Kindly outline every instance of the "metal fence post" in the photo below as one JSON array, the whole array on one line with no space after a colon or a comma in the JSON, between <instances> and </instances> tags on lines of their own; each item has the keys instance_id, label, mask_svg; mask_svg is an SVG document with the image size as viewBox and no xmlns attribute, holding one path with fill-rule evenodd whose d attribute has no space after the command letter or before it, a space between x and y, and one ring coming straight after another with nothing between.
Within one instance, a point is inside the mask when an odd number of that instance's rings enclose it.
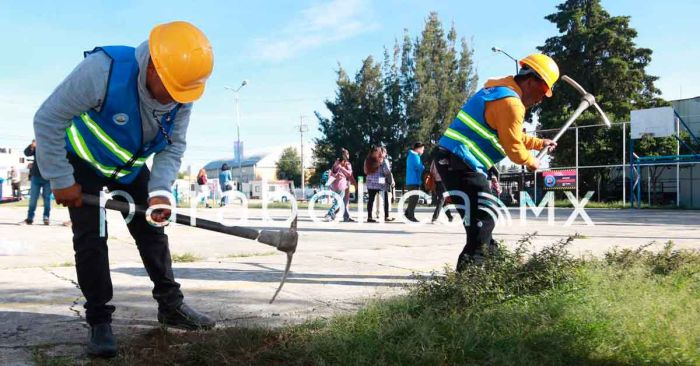
<instances>
[{"instance_id":1,"label":"metal fence post","mask_svg":"<svg viewBox=\"0 0 700 366\"><path fill-rule=\"evenodd\" d=\"M580 127L576 126L575 131L575 157L576 179L576 197L578 201L579 199L579 179L580 181L579 172L579 128Z\"/></svg>"},{"instance_id":2,"label":"metal fence post","mask_svg":"<svg viewBox=\"0 0 700 366\"><path fill-rule=\"evenodd\" d=\"M625 166L626 162L626 125L623 121L622 126L622 170L622 198L623 208L626 204L626 170Z\"/></svg>"}]
</instances>

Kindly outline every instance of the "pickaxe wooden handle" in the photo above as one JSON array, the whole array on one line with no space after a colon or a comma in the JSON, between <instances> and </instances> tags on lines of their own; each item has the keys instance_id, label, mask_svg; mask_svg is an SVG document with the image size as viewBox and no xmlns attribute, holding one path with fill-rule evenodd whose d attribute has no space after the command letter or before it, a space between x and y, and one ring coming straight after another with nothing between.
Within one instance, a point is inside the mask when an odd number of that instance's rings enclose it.
<instances>
[{"instance_id":1,"label":"pickaxe wooden handle","mask_svg":"<svg viewBox=\"0 0 700 366\"><path fill-rule=\"evenodd\" d=\"M561 79L570 85L582 95L580 104L564 125L558 132L552 140L556 143L573 123L585 110L591 106L593 106L600 116L608 128L610 128L611 124L607 116L596 102L594 96L586 91L586 90L575 81L566 75L562 75ZM538 153L537 158L540 159L547 155L549 151L549 147L545 147Z\"/></svg>"},{"instance_id":2,"label":"pickaxe wooden handle","mask_svg":"<svg viewBox=\"0 0 700 366\"><path fill-rule=\"evenodd\" d=\"M175 222L179 224L198 227L202 229L231 235L252 240L256 240L261 243L275 247L278 250L287 254L287 260L284 273L280 284L275 293L270 301L271 304L280 292L287 278L298 242L297 223L296 216L289 229L265 230L259 230L251 228L238 226L227 226L214 221L198 218L194 219L189 216L178 213L175 218ZM118 211L126 215L133 213L144 217L148 207L128 203L111 199L107 199L101 205L99 196L88 194L82 194L83 204L96 207L103 207L107 209Z\"/></svg>"}]
</instances>

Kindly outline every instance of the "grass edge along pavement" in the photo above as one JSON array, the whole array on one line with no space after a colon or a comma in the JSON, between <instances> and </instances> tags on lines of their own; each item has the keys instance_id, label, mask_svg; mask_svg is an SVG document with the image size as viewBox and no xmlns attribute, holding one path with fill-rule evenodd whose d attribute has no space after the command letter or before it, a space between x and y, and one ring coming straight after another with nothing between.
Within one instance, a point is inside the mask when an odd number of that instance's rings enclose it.
<instances>
[{"instance_id":1,"label":"grass edge along pavement","mask_svg":"<svg viewBox=\"0 0 700 366\"><path fill-rule=\"evenodd\" d=\"M279 328L221 328L208 332L171 332L158 328L129 340L123 340L119 357L111 361L93 360L93 364L116 365L220 365L225 364L274 365L392 365L400 364L581 365L637 365L644 364L700 365L700 276L700 251L674 250L671 241L659 252L649 251L645 245L635 250L611 250L602 258L575 259L565 250L573 236L533 253L529 251L532 236L525 236L513 251L502 249L491 255L482 267L472 266L463 274L447 269L419 279L417 284L409 286L407 294L384 300L375 300L356 313ZM37 363L43 365L72 364L65 358L50 358L39 350L34 352Z\"/></svg>"}]
</instances>

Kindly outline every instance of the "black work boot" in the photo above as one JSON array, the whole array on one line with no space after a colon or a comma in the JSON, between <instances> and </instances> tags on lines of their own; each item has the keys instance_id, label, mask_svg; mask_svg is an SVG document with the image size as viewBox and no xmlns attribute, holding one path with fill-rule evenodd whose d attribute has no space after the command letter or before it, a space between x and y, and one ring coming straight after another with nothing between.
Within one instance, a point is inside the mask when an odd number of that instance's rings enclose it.
<instances>
[{"instance_id":1,"label":"black work boot","mask_svg":"<svg viewBox=\"0 0 700 366\"><path fill-rule=\"evenodd\" d=\"M466 270L468 266L479 266L483 265L486 257L480 249L475 252L470 254L466 253L462 253L459 257L457 262L456 271L458 272L462 272Z\"/></svg>"},{"instance_id":2,"label":"black work boot","mask_svg":"<svg viewBox=\"0 0 700 366\"><path fill-rule=\"evenodd\" d=\"M102 323L90 327L89 334L89 339L87 349L87 353L92 356L108 358L116 356L117 352L117 346L115 337L114 337L110 323Z\"/></svg>"},{"instance_id":3,"label":"black work boot","mask_svg":"<svg viewBox=\"0 0 700 366\"><path fill-rule=\"evenodd\" d=\"M177 308L170 310L159 310L158 316L158 320L161 324L188 330L207 330L213 328L215 325L215 321L206 315L198 312L187 305L183 303Z\"/></svg>"}]
</instances>

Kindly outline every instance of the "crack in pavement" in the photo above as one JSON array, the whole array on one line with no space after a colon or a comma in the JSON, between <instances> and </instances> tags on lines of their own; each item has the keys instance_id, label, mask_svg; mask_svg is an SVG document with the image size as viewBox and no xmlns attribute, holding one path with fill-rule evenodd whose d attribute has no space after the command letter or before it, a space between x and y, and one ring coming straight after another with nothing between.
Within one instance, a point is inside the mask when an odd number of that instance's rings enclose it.
<instances>
[{"instance_id":1,"label":"crack in pavement","mask_svg":"<svg viewBox=\"0 0 700 366\"><path fill-rule=\"evenodd\" d=\"M81 321L83 328L87 329L89 328L87 324L86 320L81 313L78 307L81 298L83 298L82 294L74 299L72 303L69 307L69 310L75 314ZM61 280L71 283L76 289L80 290L80 287L78 283L72 279L59 275L52 271L45 268L41 268L46 272Z\"/></svg>"}]
</instances>

